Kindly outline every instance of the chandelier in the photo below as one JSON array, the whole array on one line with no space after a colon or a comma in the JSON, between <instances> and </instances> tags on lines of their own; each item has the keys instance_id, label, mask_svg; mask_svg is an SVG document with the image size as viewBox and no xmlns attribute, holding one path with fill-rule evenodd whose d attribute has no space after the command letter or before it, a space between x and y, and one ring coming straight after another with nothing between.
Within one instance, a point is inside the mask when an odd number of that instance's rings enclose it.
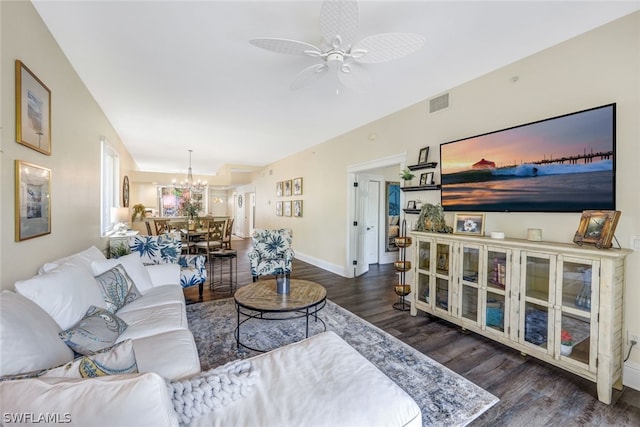
<instances>
[{"instance_id":1,"label":"chandelier","mask_svg":"<svg viewBox=\"0 0 640 427\"><path fill-rule=\"evenodd\" d=\"M179 184L175 178L172 181L172 185L176 188L180 188L178 189L200 192L205 190L207 186L207 181L203 181L199 180L198 181L194 181L192 170L192 165L191 158L193 150L189 149L189 164L187 176L186 180L182 180Z\"/></svg>"}]
</instances>

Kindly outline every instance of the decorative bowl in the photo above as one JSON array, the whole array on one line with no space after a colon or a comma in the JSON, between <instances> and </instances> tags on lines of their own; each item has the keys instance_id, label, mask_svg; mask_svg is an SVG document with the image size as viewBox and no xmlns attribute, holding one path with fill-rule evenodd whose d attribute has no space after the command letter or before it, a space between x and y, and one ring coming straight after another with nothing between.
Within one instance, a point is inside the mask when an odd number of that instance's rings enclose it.
<instances>
[{"instance_id":1,"label":"decorative bowl","mask_svg":"<svg viewBox=\"0 0 640 427\"><path fill-rule=\"evenodd\" d=\"M399 296L404 296L408 295L411 291L411 285L407 284L398 284L400 285L395 285L394 289L396 294Z\"/></svg>"},{"instance_id":2,"label":"decorative bowl","mask_svg":"<svg viewBox=\"0 0 640 427\"><path fill-rule=\"evenodd\" d=\"M394 261L394 266L397 272L405 272L410 270L411 268L411 261L407 261L399 260L398 261Z\"/></svg>"},{"instance_id":3,"label":"decorative bowl","mask_svg":"<svg viewBox=\"0 0 640 427\"><path fill-rule=\"evenodd\" d=\"M412 242L412 237L408 236L405 236L401 237L396 237L395 240L395 245L400 248L405 248L411 246Z\"/></svg>"}]
</instances>

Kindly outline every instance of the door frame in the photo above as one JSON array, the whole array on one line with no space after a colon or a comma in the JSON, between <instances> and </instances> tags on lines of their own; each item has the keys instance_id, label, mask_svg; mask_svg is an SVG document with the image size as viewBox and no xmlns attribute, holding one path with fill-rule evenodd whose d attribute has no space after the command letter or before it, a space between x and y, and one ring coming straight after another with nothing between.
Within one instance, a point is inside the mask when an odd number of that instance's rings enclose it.
<instances>
[{"instance_id":1,"label":"door frame","mask_svg":"<svg viewBox=\"0 0 640 427\"><path fill-rule=\"evenodd\" d=\"M396 165L399 165L399 171L406 167L406 163L407 153L405 152L389 156L347 166L346 195L347 200L346 204L347 208L346 234L345 269L345 276L349 278L354 277L353 261L364 262L364 260L358 260L355 252L357 235L353 222L357 220L356 201L354 195L353 186L359 172L363 173L369 170ZM401 192L401 207L403 204L403 200L404 196Z\"/></svg>"}]
</instances>

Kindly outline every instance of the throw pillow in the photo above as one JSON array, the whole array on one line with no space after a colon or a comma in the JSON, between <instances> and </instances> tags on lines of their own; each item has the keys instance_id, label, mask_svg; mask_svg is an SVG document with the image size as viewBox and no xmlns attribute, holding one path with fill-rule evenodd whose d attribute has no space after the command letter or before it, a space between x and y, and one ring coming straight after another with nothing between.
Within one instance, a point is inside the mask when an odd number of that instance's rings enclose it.
<instances>
[{"instance_id":1,"label":"throw pillow","mask_svg":"<svg viewBox=\"0 0 640 427\"><path fill-rule=\"evenodd\" d=\"M82 318L90 306L106 307L100 291L94 278L90 271L83 267L71 264L64 264L47 273L38 275L26 280L22 280L15 283L15 288L18 293L28 298L37 304L54 319L63 330L70 328Z\"/></svg>"},{"instance_id":2,"label":"throw pillow","mask_svg":"<svg viewBox=\"0 0 640 427\"><path fill-rule=\"evenodd\" d=\"M122 265L136 287L142 294L153 287L151 279L148 272L141 259L137 253L133 253L116 259L111 259L100 261L93 261L91 265L94 275L99 275L121 263Z\"/></svg>"},{"instance_id":3,"label":"throw pillow","mask_svg":"<svg viewBox=\"0 0 640 427\"><path fill-rule=\"evenodd\" d=\"M133 348L133 344L132 340L125 340L112 347L107 348L94 354L80 357L63 365L48 369L30 372L11 376L0 377L0 381L44 377L71 378L92 378L109 375L132 374L139 373Z\"/></svg>"},{"instance_id":4,"label":"throw pillow","mask_svg":"<svg viewBox=\"0 0 640 427\"><path fill-rule=\"evenodd\" d=\"M95 277L100 289L108 310L112 313L116 312L127 303L133 301L141 296L134 283L131 279L122 265L119 264L112 268Z\"/></svg>"},{"instance_id":5,"label":"throw pillow","mask_svg":"<svg viewBox=\"0 0 640 427\"><path fill-rule=\"evenodd\" d=\"M45 264L38 269L38 274L45 274L64 264L71 264L83 267L91 271L91 262L95 260L104 260L106 259L103 253L99 249L94 246L77 253Z\"/></svg>"},{"instance_id":6,"label":"throw pillow","mask_svg":"<svg viewBox=\"0 0 640 427\"><path fill-rule=\"evenodd\" d=\"M116 315L107 310L91 306L84 318L73 327L58 334L61 339L72 349L79 354L86 355L91 354L109 347L113 346L117 339L127 327L126 323Z\"/></svg>"},{"instance_id":7,"label":"throw pillow","mask_svg":"<svg viewBox=\"0 0 640 427\"><path fill-rule=\"evenodd\" d=\"M7 375L13 375L25 372L47 368L65 363L73 359L73 352L59 339L58 334L61 330L58 324L40 307L28 298L10 291L6 290L0 293L0 376Z\"/></svg>"}]
</instances>

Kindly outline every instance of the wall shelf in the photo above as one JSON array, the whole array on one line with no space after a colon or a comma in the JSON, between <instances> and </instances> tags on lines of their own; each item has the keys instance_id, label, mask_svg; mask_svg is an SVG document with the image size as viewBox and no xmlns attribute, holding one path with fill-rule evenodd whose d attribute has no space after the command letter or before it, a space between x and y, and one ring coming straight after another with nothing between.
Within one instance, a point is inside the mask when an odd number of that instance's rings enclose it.
<instances>
[{"instance_id":1,"label":"wall shelf","mask_svg":"<svg viewBox=\"0 0 640 427\"><path fill-rule=\"evenodd\" d=\"M421 210L422 209L412 209L404 208L403 211L407 214L419 214Z\"/></svg>"},{"instance_id":2,"label":"wall shelf","mask_svg":"<svg viewBox=\"0 0 640 427\"><path fill-rule=\"evenodd\" d=\"M435 168L438 164L437 162L429 162L427 163L423 163L414 165L410 165L406 167L412 171L416 170L425 169Z\"/></svg>"},{"instance_id":3,"label":"wall shelf","mask_svg":"<svg viewBox=\"0 0 640 427\"><path fill-rule=\"evenodd\" d=\"M441 188L442 187L438 184L433 184L429 185L415 186L404 187L400 187L403 192L408 191L414 191L435 190L440 190Z\"/></svg>"}]
</instances>

